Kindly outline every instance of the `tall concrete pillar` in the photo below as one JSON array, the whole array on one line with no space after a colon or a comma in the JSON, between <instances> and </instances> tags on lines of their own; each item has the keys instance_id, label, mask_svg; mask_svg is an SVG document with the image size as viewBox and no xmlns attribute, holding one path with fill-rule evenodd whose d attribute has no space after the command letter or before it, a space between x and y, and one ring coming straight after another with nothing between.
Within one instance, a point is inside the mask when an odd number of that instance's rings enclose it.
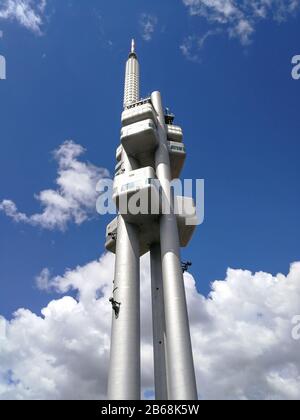
<instances>
[{"instance_id":1,"label":"tall concrete pillar","mask_svg":"<svg viewBox=\"0 0 300 420\"><path fill-rule=\"evenodd\" d=\"M155 394L156 400L168 400L167 381L166 341L165 320L162 273L161 258L161 251L159 243L151 246L150 252L151 272L152 309L153 333L154 368Z\"/></svg>"},{"instance_id":2,"label":"tall concrete pillar","mask_svg":"<svg viewBox=\"0 0 300 420\"><path fill-rule=\"evenodd\" d=\"M141 380L140 327L140 260L139 237L138 228L132 224L126 223L122 216L119 214L117 235L114 286L114 299L120 306L120 311L118 317L113 314L112 326L110 364L109 368L108 389L108 400L139 400L141 397ZM122 158L125 172L128 172L136 168L136 161L128 157L125 151L122 152Z\"/></svg>"},{"instance_id":3,"label":"tall concrete pillar","mask_svg":"<svg viewBox=\"0 0 300 420\"><path fill-rule=\"evenodd\" d=\"M189 325L183 275L181 266L180 249L177 222L172 207L173 198L171 193L170 186L171 177L169 151L167 141L167 135L164 114L160 92L154 92L151 97L153 106L157 113L159 120L159 146L156 152L155 158L156 174L160 182L164 198L171 203L171 212L161 216L160 226L161 251L164 297L166 332L167 361L168 387L169 399L174 400L197 400L197 391Z\"/></svg>"},{"instance_id":4,"label":"tall concrete pillar","mask_svg":"<svg viewBox=\"0 0 300 420\"><path fill-rule=\"evenodd\" d=\"M125 222L121 215L119 217L115 267L114 298L116 302L120 303L120 311L117 319L113 312L111 343L111 350L108 389L108 400L139 400L141 396L140 340L140 277L138 232L136 227Z\"/></svg>"}]
</instances>

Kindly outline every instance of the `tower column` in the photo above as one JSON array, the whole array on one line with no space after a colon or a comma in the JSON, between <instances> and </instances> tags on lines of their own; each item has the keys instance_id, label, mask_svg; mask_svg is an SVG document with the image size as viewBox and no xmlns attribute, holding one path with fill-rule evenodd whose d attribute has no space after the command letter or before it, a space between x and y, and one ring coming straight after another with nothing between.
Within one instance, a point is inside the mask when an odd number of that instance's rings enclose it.
<instances>
[{"instance_id":1,"label":"tower column","mask_svg":"<svg viewBox=\"0 0 300 420\"><path fill-rule=\"evenodd\" d=\"M179 240L177 223L173 208L173 198L171 194L170 184L171 180L170 161L167 140L166 128L161 96L159 92L152 93L152 103L158 115L159 121L158 133L159 135L159 145L155 156L156 174L160 182L163 195L171 204L171 212L161 216L160 226L161 251L164 297L166 332L168 388L168 396L170 400L197 400L197 391L193 359L189 325L185 292L183 276L181 265Z\"/></svg>"},{"instance_id":2,"label":"tower column","mask_svg":"<svg viewBox=\"0 0 300 420\"><path fill-rule=\"evenodd\" d=\"M113 300L119 309L118 315L113 313L111 342L111 348L108 385L108 400L139 400L141 396L140 325L140 263L139 232L137 227L126 222L120 214L118 220L114 285L114 293ZM124 108L139 99L139 65L135 51L134 40L126 65L124 96ZM122 155L123 167L125 172L130 172L138 167L136 161L128 156L124 149Z\"/></svg>"},{"instance_id":3,"label":"tower column","mask_svg":"<svg viewBox=\"0 0 300 420\"><path fill-rule=\"evenodd\" d=\"M156 400L168 400L167 381L167 377L166 344L165 316L164 305L162 271L161 260L161 249L159 244L153 244L150 250L151 272L152 305L153 335L154 365L155 393Z\"/></svg>"},{"instance_id":4,"label":"tower column","mask_svg":"<svg viewBox=\"0 0 300 420\"><path fill-rule=\"evenodd\" d=\"M116 252L113 296L110 300L113 310L110 361L108 383L108 400L139 400L141 396L140 317L140 254L150 248L152 301L155 388L157 400L197 400L197 393L186 300L180 254L180 245L178 227L179 222L181 232L183 213L178 219L174 213L174 199L170 186L171 178L170 154L172 163L172 174L179 173L183 163L184 147L179 145L183 137L181 127L167 127L166 123L172 123L174 119L172 115L165 119L160 92L154 92L149 100L139 101L139 64L133 40L127 63L124 92L124 111L122 118L121 148L117 150L116 176L113 197L121 214L107 226L106 241L107 249ZM156 220L145 215L146 219L139 217L133 219L134 213L127 215L120 204L121 198L128 199L137 191L147 191L155 186L151 179L159 179L164 201L169 204L169 211L160 215L158 228ZM146 162L153 166L153 158L155 162L156 177L152 168L147 167ZM170 146L167 139L172 139ZM176 160L179 154L180 163Z\"/></svg>"},{"instance_id":5,"label":"tower column","mask_svg":"<svg viewBox=\"0 0 300 420\"><path fill-rule=\"evenodd\" d=\"M123 217L119 214L117 236L114 285L114 299L121 307L117 318L113 313L112 327L110 365L109 369L108 390L108 400L139 400L141 396L140 329L140 262L139 233L137 227L124 221ZM135 161L128 158L127 154L123 150L122 159L124 163L124 168L127 172L135 168Z\"/></svg>"}]
</instances>

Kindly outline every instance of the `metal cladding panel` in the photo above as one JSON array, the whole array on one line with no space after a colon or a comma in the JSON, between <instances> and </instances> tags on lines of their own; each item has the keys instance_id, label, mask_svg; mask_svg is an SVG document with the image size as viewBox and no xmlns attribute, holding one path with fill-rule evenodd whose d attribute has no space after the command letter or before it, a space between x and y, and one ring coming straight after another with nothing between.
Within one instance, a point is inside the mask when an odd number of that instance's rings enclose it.
<instances>
[{"instance_id":1,"label":"metal cladding panel","mask_svg":"<svg viewBox=\"0 0 300 420\"><path fill-rule=\"evenodd\" d=\"M116 176L120 175L125 172L124 166L124 162L122 161L118 162L118 163L115 168L115 176Z\"/></svg>"},{"instance_id":2,"label":"metal cladding panel","mask_svg":"<svg viewBox=\"0 0 300 420\"><path fill-rule=\"evenodd\" d=\"M152 152L157 148L158 144L158 139L157 132L155 124L150 118L142 122L138 122L122 128L121 133L121 140L123 147L129 156L136 157L148 153Z\"/></svg>"},{"instance_id":3,"label":"metal cladding panel","mask_svg":"<svg viewBox=\"0 0 300 420\"><path fill-rule=\"evenodd\" d=\"M151 104L147 102L147 104L138 105L129 109L126 109L122 114L122 125L123 127L139 122L143 121L147 119L151 119L157 126L157 118L154 110Z\"/></svg>"},{"instance_id":4,"label":"metal cladding panel","mask_svg":"<svg viewBox=\"0 0 300 420\"><path fill-rule=\"evenodd\" d=\"M145 168L137 169L123 174L116 177L115 176L114 185L114 189L117 188L119 189L122 185L132 182L135 182L136 180L147 179L155 179L156 177L154 169L151 167L147 167Z\"/></svg>"},{"instance_id":5,"label":"metal cladding panel","mask_svg":"<svg viewBox=\"0 0 300 420\"><path fill-rule=\"evenodd\" d=\"M107 236L112 233L116 232L118 227L118 219L117 217L111 222L110 222L106 229L106 236Z\"/></svg>"},{"instance_id":6,"label":"metal cladding panel","mask_svg":"<svg viewBox=\"0 0 300 420\"><path fill-rule=\"evenodd\" d=\"M116 159L119 163L120 162L122 157L123 147L121 144L117 149L116 152Z\"/></svg>"},{"instance_id":7,"label":"metal cladding panel","mask_svg":"<svg viewBox=\"0 0 300 420\"><path fill-rule=\"evenodd\" d=\"M142 256L148 252L149 252L150 248L152 244L159 243L159 228L158 221L154 221L150 224L141 224L139 227L139 238L140 256ZM116 245L118 222L118 216L107 226L106 233L106 239L105 246L106 250L115 254L116 252Z\"/></svg>"},{"instance_id":8,"label":"metal cladding panel","mask_svg":"<svg viewBox=\"0 0 300 420\"><path fill-rule=\"evenodd\" d=\"M114 255L116 252L116 241L111 237L107 237L106 240L105 245L105 249L108 251L113 253Z\"/></svg>"},{"instance_id":9,"label":"metal cladding panel","mask_svg":"<svg viewBox=\"0 0 300 420\"><path fill-rule=\"evenodd\" d=\"M186 247L191 240L196 228L197 222L197 214L195 204L193 198L188 197L177 196L175 199L175 210L177 221L179 233L180 245L182 247Z\"/></svg>"},{"instance_id":10,"label":"metal cladding panel","mask_svg":"<svg viewBox=\"0 0 300 420\"><path fill-rule=\"evenodd\" d=\"M171 141L169 141L168 144L170 156L170 163L171 169L172 179L178 179L180 175L185 162L186 157L186 153L184 145L182 143Z\"/></svg>"},{"instance_id":11,"label":"metal cladding panel","mask_svg":"<svg viewBox=\"0 0 300 420\"><path fill-rule=\"evenodd\" d=\"M167 125L167 137L169 141L182 142L183 140L183 132L181 128L181 127L173 125Z\"/></svg>"},{"instance_id":12,"label":"metal cladding panel","mask_svg":"<svg viewBox=\"0 0 300 420\"><path fill-rule=\"evenodd\" d=\"M151 223L152 219L159 216L161 207L159 187L158 182L155 176L154 168L148 167L125 173L116 177L115 176L113 198L120 213L127 222L137 225ZM130 206L135 206L134 208L130 208ZM152 212L154 208L156 211Z\"/></svg>"},{"instance_id":13,"label":"metal cladding panel","mask_svg":"<svg viewBox=\"0 0 300 420\"><path fill-rule=\"evenodd\" d=\"M105 248L109 251L115 253L116 249L116 238L118 226L118 217L116 217L113 221L108 224L106 230L106 237Z\"/></svg>"},{"instance_id":14,"label":"metal cladding panel","mask_svg":"<svg viewBox=\"0 0 300 420\"><path fill-rule=\"evenodd\" d=\"M115 171L117 171L121 170L124 164L121 160L120 163L119 161L115 167Z\"/></svg>"},{"instance_id":15,"label":"metal cladding panel","mask_svg":"<svg viewBox=\"0 0 300 420\"><path fill-rule=\"evenodd\" d=\"M153 219L158 218L161 212L160 207L160 197L159 190L157 186L149 183L147 185L126 191L119 194L116 200L116 204L125 221L132 224L141 225L151 224ZM151 211L153 207L158 210L154 212ZM136 204L139 200L140 204ZM134 206L134 209L131 208Z\"/></svg>"}]
</instances>

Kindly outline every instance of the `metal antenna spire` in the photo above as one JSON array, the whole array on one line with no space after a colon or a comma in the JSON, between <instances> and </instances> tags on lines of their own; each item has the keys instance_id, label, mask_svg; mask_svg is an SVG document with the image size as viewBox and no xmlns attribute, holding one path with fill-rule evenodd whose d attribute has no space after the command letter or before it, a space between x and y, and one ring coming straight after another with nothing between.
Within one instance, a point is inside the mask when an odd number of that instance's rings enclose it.
<instances>
[{"instance_id":1,"label":"metal antenna spire","mask_svg":"<svg viewBox=\"0 0 300 420\"><path fill-rule=\"evenodd\" d=\"M131 42L131 51L128 58L126 65L125 83L124 96L124 106L125 108L130 105L139 101L140 97L140 92L139 88L140 80L140 74L138 58L137 56L135 47L136 47L134 38Z\"/></svg>"},{"instance_id":2,"label":"metal antenna spire","mask_svg":"<svg viewBox=\"0 0 300 420\"><path fill-rule=\"evenodd\" d=\"M136 40L132 39L131 46L131 53L134 54L135 54L135 41Z\"/></svg>"}]
</instances>

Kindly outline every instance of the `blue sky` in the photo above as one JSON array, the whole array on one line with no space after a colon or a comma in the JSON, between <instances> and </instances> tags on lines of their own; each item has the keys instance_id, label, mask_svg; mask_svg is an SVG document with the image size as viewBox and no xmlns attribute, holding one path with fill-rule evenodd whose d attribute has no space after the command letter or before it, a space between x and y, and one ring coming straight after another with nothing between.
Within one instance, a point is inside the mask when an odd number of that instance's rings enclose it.
<instances>
[{"instance_id":1,"label":"blue sky","mask_svg":"<svg viewBox=\"0 0 300 420\"><path fill-rule=\"evenodd\" d=\"M113 173L115 150L119 143L125 61L127 57L131 38L135 36L141 68L142 95L146 96L155 89L162 92L165 104L176 114L176 122L183 127L188 156L182 177L205 180L205 222L198 229L189 248L183 251L183 258L193 261L192 273L200 293L207 296L212 281L224 279L228 268L287 275L291 263L299 261L300 209L299 179L300 127L299 109L300 81L291 79L292 57L300 53L300 17L298 1L272 1L269 7L253 10L254 2L246 1L244 8L229 0L224 1L224 9L219 10L215 1L185 0L122 1L70 0L25 1L21 10L17 8L18 0L0 0L0 54L5 57L7 65L7 80L0 80L0 200L11 200L23 214L29 215L42 213L40 202L34 197L42 191L57 188L59 157L52 155L65 141L70 140L86 149L85 155L78 153L71 162L83 162L82 170L94 176L102 167ZM97 260L104 252L105 227L111 218L98 216L88 208L88 220L76 224L71 216L65 230L15 221L0 210L0 314L9 320L20 306L38 314L58 294L39 290L34 279L47 267L51 276L63 275L65 270Z\"/></svg>"},{"instance_id":2,"label":"blue sky","mask_svg":"<svg viewBox=\"0 0 300 420\"><path fill-rule=\"evenodd\" d=\"M1 115L0 199L12 199L21 211L31 214L41 210L33 195L52 186L56 176L56 165L50 153L68 138L88 149L85 158L95 165L113 170L115 149L119 142L120 116L122 100L124 65L131 37L136 37L142 75L142 92L145 96L156 88L163 92L165 104L171 107L184 129L188 156L183 176L189 178L204 178L206 182L205 223L198 230L190 247L183 251L184 258L191 259L199 290L206 293L212 280L223 278L227 267L287 273L290 263L299 259L300 207L299 180L299 104L300 82L291 79L291 58L299 52L299 16L289 16L286 22L279 23L271 19L259 21L248 45L243 45L238 38L230 38L225 31L209 37L201 48L194 48L192 61L185 57L180 48L188 37L201 37L208 31L218 29L217 25L200 16L190 16L187 7L180 1L149 2L141 1L86 2L78 1L49 1L43 14L40 35L26 28L15 20L7 19L0 20L3 36L0 40L0 52L7 60L7 81L1 81L0 111ZM98 217L80 226L70 225L66 232L49 231L12 222L4 214L0 214L1 313L8 317L21 305L38 311L49 298L35 288L33 279L46 266L56 275L66 268L85 263L98 257L103 251L104 228L108 219ZM151 15L154 30L147 41L142 37L141 14Z\"/></svg>"}]
</instances>

